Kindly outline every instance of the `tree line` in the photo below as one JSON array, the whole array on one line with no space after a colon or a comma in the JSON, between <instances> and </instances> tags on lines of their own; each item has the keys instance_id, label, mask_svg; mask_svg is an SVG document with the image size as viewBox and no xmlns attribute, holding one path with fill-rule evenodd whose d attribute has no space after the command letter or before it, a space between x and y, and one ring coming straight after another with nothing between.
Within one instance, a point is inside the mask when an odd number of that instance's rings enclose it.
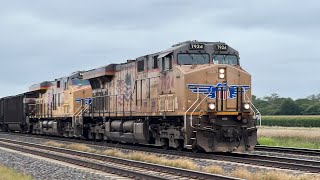
<instances>
[{"instance_id":1,"label":"tree line","mask_svg":"<svg viewBox=\"0 0 320 180\"><path fill-rule=\"evenodd\" d=\"M262 98L257 98L254 94L252 97L252 102L260 112L263 115L320 115L320 94L315 95L311 95L305 98L302 98L294 100L290 98L286 98L282 97L275 93L274 93L269 96L266 96Z\"/></svg>"}]
</instances>

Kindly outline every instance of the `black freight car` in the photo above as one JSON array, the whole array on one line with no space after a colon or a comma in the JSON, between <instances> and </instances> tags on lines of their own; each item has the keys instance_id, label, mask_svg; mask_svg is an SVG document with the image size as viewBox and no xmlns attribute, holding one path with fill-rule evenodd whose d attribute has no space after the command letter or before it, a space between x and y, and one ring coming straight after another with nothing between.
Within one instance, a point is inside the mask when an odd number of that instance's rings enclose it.
<instances>
[{"instance_id":1,"label":"black freight car","mask_svg":"<svg viewBox=\"0 0 320 180\"><path fill-rule=\"evenodd\" d=\"M3 119L2 122L2 129L5 131L14 131L27 132L29 129L27 122L27 117L29 113L30 113L28 104L33 103L34 103L35 94L33 93L26 93L18 95L3 98L1 102Z\"/></svg>"}]
</instances>

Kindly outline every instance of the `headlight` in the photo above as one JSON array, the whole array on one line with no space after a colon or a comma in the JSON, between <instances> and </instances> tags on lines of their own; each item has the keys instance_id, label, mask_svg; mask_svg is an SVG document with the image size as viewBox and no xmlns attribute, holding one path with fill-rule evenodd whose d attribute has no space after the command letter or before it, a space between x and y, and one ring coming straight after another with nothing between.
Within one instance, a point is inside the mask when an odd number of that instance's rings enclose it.
<instances>
[{"instance_id":1,"label":"headlight","mask_svg":"<svg viewBox=\"0 0 320 180\"><path fill-rule=\"evenodd\" d=\"M214 110L215 108L215 104L214 103L210 103L208 106L208 107L210 110Z\"/></svg>"},{"instance_id":2,"label":"headlight","mask_svg":"<svg viewBox=\"0 0 320 180\"><path fill-rule=\"evenodd\" d=\"M245 103L243 106L245 110L249 110L250 108L250 104L249 103Z\"/></svg>"},{"instance_id":3,"label":"headlight","mask_svg":"<svg viewBox=\"0 0 320 180\"><path fill-rule=\"evenodd\" d=\"M218 74L219 79L224 79L226 76L226 72L225 68L219 68L218 70L219 76Z\"/></svg>"},{"instance_id":4,"label":"headlight","mask_svg":"<svg viewBox=\"0 0 320 180\"><path fill-rule=\"evenodd\" d=\"M225 74L219 74L219 78L222 79L226 78L225 77Z\"/></svg>"}]
</instances>

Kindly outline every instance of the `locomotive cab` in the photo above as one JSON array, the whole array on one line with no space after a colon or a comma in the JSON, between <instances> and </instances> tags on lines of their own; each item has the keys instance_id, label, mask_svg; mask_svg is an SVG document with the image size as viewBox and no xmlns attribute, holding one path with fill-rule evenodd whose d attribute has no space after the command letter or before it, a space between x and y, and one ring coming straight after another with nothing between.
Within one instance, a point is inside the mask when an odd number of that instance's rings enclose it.
<instances>
[{"instance_id":1,"label":"locomotive cab","mask_svg":"<svg viewBox=\"0 0 320 180\"><path fill-rule=\"evenodd\" d=\"M239 53L224 43L219 42L215 43L188 42L176 53L177 61L176 70L177 82L176 93L183 105L178 111L184 111L184 126L183 131L185 135L184 143L186 148L191 148L195 150L202 149L208 152L221 152L244 151L253 150L256 143L257 135L257 130L255 126L254 112L251 106L251 75L241 68L239 62ZM180 95L181 91L185 93Z\"/></svg>"},{"instance_id":2,"label":"locomotive cab","mask_svg":"<svg viewBox=\"0 0 320 180\"><path fill-rule=\"evenodd\" d=\"M81 116L82 112L83 111L89 108L89 104L85 102L85 100L91 98L92 91L90 85L88 81L82 79L82 72L75 72L69 76L56 79L57 80L49 82L45 82L38 84L32 85L29 90L37 94L38 98L35 98L35 103L29 105L30 112L31 112L28 116L30 123L31 127L30 128L33 133L38 134L56 135L58 136L62 135L66 137L82 137L83 120Z\"/></svg>"}]
</instances>

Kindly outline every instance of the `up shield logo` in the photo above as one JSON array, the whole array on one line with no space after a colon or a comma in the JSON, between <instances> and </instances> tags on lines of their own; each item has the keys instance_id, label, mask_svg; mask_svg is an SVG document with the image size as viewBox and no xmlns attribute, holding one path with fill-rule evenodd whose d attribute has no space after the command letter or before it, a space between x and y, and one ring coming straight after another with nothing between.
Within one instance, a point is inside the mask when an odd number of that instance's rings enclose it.
<instances>
[{"instance_id":1,"label":"up shield logo","mask_svg":"<svg viewBox=\"0 0 320 180\"><path fill-rule=\"evenodd\" d=\"M76 97L75 102L80 104L83 103L87 105L90 105L92 101L92 98L77 98Z\"/></svg>"},{"instance_id":2,"label":"up shield logo","mask_svg":"<svg viewBox=\"0 0 320 180\"><path fill-rule=\"evenodd\" d=\"M250 86L248 85L228 85L225 83L219 83L215 85L203 84L187 84L188 89L192 91L192 93L196 93L195 94L199 93L203 94L209 98L211 99L215 99L217 95L218 97L216 98L225 100L228 99L233 99L237 98L237 88L239 92L239 94L242 92L247 92L250 88Z\"/></svg>"}]
</instances>

